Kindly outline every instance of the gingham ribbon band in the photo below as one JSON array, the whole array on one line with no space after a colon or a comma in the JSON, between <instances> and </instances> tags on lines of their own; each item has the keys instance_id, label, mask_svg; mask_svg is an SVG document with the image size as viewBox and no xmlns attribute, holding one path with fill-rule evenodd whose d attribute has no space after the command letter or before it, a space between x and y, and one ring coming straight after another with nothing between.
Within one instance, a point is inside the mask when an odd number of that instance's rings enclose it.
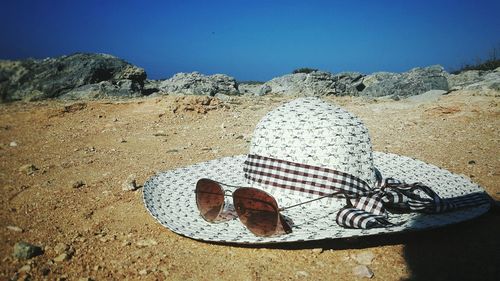
<instances>
[{"instance_id":1,"label":"gingham ribbon band","mask_svg":"<svg viewBox=\"0 0 500 281\"><path fill-rule=\"evenodd\" d=\"M430 188L420 183L409 184L390 178L378 182L376 187L371 187L364 181L352 175L324 167L319 167L277 159L256 155L248 155L244 165L245 178L264 185L324 196L341 191L346 199L346 206L337 212L336 221L340 226L351 228L360 228L365 229L377 227L388 227L394 225L388 219L388 210L410 211L428 213L438 213L490 203L490 197L485 193L474 193L459 197L442 199Z\"/></svg>"}]
</instances>

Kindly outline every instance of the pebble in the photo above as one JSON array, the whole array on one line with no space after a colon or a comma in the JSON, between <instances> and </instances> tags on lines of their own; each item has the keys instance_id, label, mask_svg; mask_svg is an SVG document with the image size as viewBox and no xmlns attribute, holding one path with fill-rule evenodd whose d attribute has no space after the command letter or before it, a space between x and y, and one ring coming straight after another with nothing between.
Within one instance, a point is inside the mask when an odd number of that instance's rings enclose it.
<instances>
[{"instance_id":1,"label":"pebble","mask_svg":"<svg viewBox=\"0 0 500 281\"><path fill-rule=\"evenodd\" d=\"M134 174L130 174L126 180L122 183L122 190L125 191L134 191L138 189L138 187L136 183L135 175Z\"/></svg>"},{"instance_id":2,"label":"pebble","mask_svg":"<svg viewBox=\"0 0 500 281\"><path fill-rule=\"evenodd\" d=\"M119 143L126 143L127 142L124 138L120 138L119 141Z\"/></svg>"},{"instance_id":3,"label":"pebble","mask_svg":"<svg viewBox=\"0 0 500 281\"><path fill-rule=\"evenodd\" d=\"M363 252L350 256L358 263L364 265L371 265L372 261L373 260L375 256L374 256L373 252L369 251L363 251Z\"/></svg>"},{"instance_id":4,"label":"pebble","mask_svg":"<svg viewBox=\"0 0 500 281\"><path fill-rule=\"evenodd\" d=\"M15 226L8 225L6 228L12 231L19 232L23 232L24 230L22 228Z\"/></svg>"},{"instance_id":5,"label":"pebble","mask_svg":"<svg viewBox=\"0 0 500 281\"><path fill-rule=\"evenodd\" d=\"M305 271L298 271L295 273L296 277L304 278L309 276L309 273Z\"/></svg>"},{"instance_id":6,"label":"pebble","mask_svg":"<svg viewBox=\"0 0 500 281\"><path fill-rule=\"evenodd\" d=\"M66 261L70 259L70 257L67 253L63 253L59 255L53 259L56 262L61 262Z\"/></svg>"},{"instance_id":7,"label":"pebble","mask_svg":"<svg viewBox=\"0 0 500 281\"><path fill-rule=\"evenodd\" d=\"M73 188L77 189L82 187L86 185L86 183L82 180L77 180L79 181L75 181L72 185L72 189Z\"/></svg>"},{"instance_id":8,"label":"pebble","mask_svg":"<svg viewBox=\"0 0 500 281\"><path fill-rule=\"evenodd\" d=\"M49 274L50 272L50 268L46 266L45 266L41 268L40 271L43 276L45 276Z\"/></svg>"},{"instance_id":9,"label":"pebble","mask_svg":"<svg viewBox=\"0 0 500 281\"><path fill-rule=\"evenodd\" d=\"M18 145L15 141L11 141L13 142L10 142L9 146L12 147L17 147Z\"/></svg>"},{"instance_id":10,"label":"pebble","mask_svg":"<svg viewBox=\"0 0 500 281\"><path fill-rule=\"evenodd\" d=\"M33 164L27 164L22 166L17 170L20 172L25 174L30 175L34 174L37 170L40 170Z\"/></svg>"},{"instance_id":11,"label":"pebble","mask_svg":"<svg viewBox=\"0 0 500 281\"><path fill-rule=\"evenodd\" d=\"M14 245L14 257L21 259L29 259L36 256L43 254L42 248L25 242L19 242Z\"/></svg>"},{"instance_id":12,"label":"pebble","mask_svg":"<svg viewBox=\"0 0 500 281\"><path fill-rule=\"evenodd\" d=\"M149 272L145 269L139 271L139 275L147 275L148 273Z\"/></svg>"},{"instance_id":13,"label":"pebble","mask_svg":"<svg viewBox=\"0 0 500 281\"><path fill-rule=\"evenodd\" d=\"M31 266L28 264L27 264L23 266L17 271L20 272L27 272L31 271Z\"/></svg>"},{"instance_id":14,"label":"pebble","mask_svg":"<svg viewBox=\"0 0 500 281\"><path fill-rule=\"evenodd\" d=\"M316 248L311 251L315 254L320 254L324 251L323 250L322 248Z\"/></svg>"},{"instance_id":15,"label":"pebble","mask_svg":"<svg viewBox=\"0 0 500 281\"><path fill-rule=\"evenodd\" d=\"M472 165L476 164L476 161L475 160L472 160L468 161L469 166L470 165Z\"/></svg>"},{"instance_id":16,"label":"pebble","mask_svg":"<svg viewBox=\"0 0 500 281\"><path fill-rule=\"evenodd\" d=\"M167 136L167 135L164 131L160 130L158 131L157 132L152 135L154 136Z\"/></svg>"},{"instance_id":17,"label":"pebble","mask_svg":"<svg viewBox=\"0 0 500 281\"><path fill-rule=\"evenodd\" d=\"M353 268L352 272L355 276L360 277L371 278L375 275L374 274L370 268L365 265L358 265Z\"/></svg>"},{"instance_id":18,"label":"pebble","mask_svg":"<svg viewBox=\"0 0 500 281\"><path fill-rule=\"evenodd\" d=\"M156 241L152 239L143 239L145 240L140 240L136 242L136 245L140 247L143 247L154 246L158 244L157 241Z\"/></svg>"},{"instance_id":19,"label":"pebble","mask_svg":"<svg viewBox=\"0 0 500 281\"><path fill-rule=\"evenodd\" d=\"M55 250L56 254L60 254L65 253L70 249L70 246L64 243L59 243L54 247L54 252Z\"/></svg>"}]
</instances>

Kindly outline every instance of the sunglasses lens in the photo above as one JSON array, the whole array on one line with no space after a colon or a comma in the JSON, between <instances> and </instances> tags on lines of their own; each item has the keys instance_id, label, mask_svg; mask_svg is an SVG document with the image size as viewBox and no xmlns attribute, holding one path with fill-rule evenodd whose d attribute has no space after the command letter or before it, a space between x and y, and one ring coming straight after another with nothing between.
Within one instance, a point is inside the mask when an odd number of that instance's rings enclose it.
<instances>
[{"instance_id":1,"label":"sunglasses lens","mask_svg":"<svg viewBox=\"0 0 500 281\"><path fill-rule=\"evenodd\" d=\"M258 236L270 236L276 233L279 215L277 203L276 203L275 199L266 193L260 190L252 188L239 188L233 194L234 204L240 220L251 232Z\"/></svg>"},{"instance_id":2,"label":"sunglasses lens","mask_svg":"<svg viewBox=\"0 0 500 281\"><path fill-rule=\"evenodd\" d=\"M196 202L201 215L204 219L211 222L216 220L222 209L224 204L224 195L222 189L218 183L208 179L201 179L197 182L196 189Z\"/></svg>"}]
</instances>

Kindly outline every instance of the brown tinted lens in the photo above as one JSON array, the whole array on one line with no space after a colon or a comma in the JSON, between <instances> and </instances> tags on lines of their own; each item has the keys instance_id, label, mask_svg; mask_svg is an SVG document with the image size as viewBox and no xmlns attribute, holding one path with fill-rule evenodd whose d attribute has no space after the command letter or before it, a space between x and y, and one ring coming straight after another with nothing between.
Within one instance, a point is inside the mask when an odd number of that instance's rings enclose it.
<instances>
[{"instance_id":1,"label":"brown tinted lens","mask_svg":"<svg viewBox=\"0 0 500 281\"><path fill-rule=\"evenodd\" d=\"M241 222L253 233L258 236L270 236L276 233L279 214L277 204L273 197L260 190L252 188L239 188L233 194L233 199L235 208Z\"/></svg>"},{"instance_id":2,"label":"brown tinted lens","mask_svg":"<svg viewBox=\"0 0 500 281\"><path fill-rule=\"evenodd\" d=\"M201 179L197 182L196 189L196 202L201 215L205 220L209 221L213 221L217 218L223 207L224 201L224 195L222 189L218 183L208 179Z\"/></svg>"}]
</instances>

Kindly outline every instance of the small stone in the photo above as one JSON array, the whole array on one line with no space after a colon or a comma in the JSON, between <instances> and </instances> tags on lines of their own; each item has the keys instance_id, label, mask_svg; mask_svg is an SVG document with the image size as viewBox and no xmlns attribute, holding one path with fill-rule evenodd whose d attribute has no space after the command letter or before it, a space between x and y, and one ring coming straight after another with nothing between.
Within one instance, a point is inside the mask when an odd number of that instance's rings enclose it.
<instances>
[{"instance_id":1,"label":"small stone","mask_svg":"<svg viewBox=\"0 0 500 281\"><path fill-rule=\"evenodd\" d=\"M144 269L139 271L139 275L147 275L148 274L148 270Z\"/></svg>"},{"instance_id":2,"label":"small stone","mask_svg":"<svg viewBox=\"0 0 500 281\"><path fill-rule=\"evenodd\" d=\"M373 260L375 256L374 256L373 252L369 251L364 251L362 252L352 256L353 259L358 263L364 265L371 265L372 261Z\"/></svg>"},{"instance_id":3,"label":"small stone","mask_svg":"<svg viewBox=\"0 0 500 281\"><path fill-rule=\"evenodd\" d=\"M70 246L64 243L58 243L54 248L55 253L58 254L62 254L67 252L70 248Z\"/></svg>"},{"instance_id":4,"label":"small stone","mask_svg":"<svg viewBox=\"0 0 500 281\"><path fill-rule=\"evenodd\" d=\"M125 191L134 191L139 188L138 187L136 183L135 175L134 174L130 174L127 179L122 183L122 190Z\"/></svg>"},{"instance_id":5,"label":"small stone","mask_svg":"<svg viewBox=\"0 0 500 281\"><path fill-rule=\"evenodd\" d=\"M31 271L31 266L28 264L27 264L23 266L17 271L20 272L27 272Z\"/></svg>"},{"instance_id":6,"label":"small stone","mask_svg":"<svg viewBox=\"0 0 500 281\"><path fill-rule=\"evenodd\" d=\"M167 135L164 131L160 130L158 131L157 132L152 135L154 136L167 136Z\"/></svg>"},{"instance_id":7,"label":"small stone","mask_svg":"<svg viewBox=\"0 0 500 281\"><path fill-rule=\"evenodd\" d=\"M315 254L320 254L324 251L323 250L322 248L316 248L311 251Z\"/></svg>"},{"instance_id":8,"label":"small stone","mask_svg":"<svg viewBox=\"0 0 500 281\"><path fill-rule=\"evenodd\" d=\"M295 275L296 275L296 277L300 278L304 278L309 276L309 273L305 271L297 271Z\"/></svg>"},{"instance_id":9,"label":"small stone","mask_svg":"<svg viewBox=\"0 0 500 281\"><path fill-rule=\"evenodd\" d=\"M213 149L209 147L205 147L200 149L203 151L210 151Z\"/></svg>"},{"instance_id":10,"label":"small stone","mask_svg":"<svg viewBox=\"0 0 500 281\"><path fill-rule=\"evenodd\" d=\"M237 135L235 139L242 139L245 137L242 135L238 135L238 137Z\"/></svg>"},{"instance_id":11,"label":"small stone","mask_svg":"<svg viewBox=\"0 0 500 281\"><path fill-rule=\"evenodd\" d=\"M20 172L25 174L30 175L34 174L37 170L40 170L33 164L27 164L22 166L17 170Z\"/></svg>"},{"instance_id":12,"label":"small stone","mask_svg":"<svg viewBox=\"0 0 500 281\"><path fill-rule=\"evenodd\" d=\"M127 142L124 138L120 138L118 142L121 143L126 143Z\"/></svg>"},{"instance_id":13,"label":"small stone","mask_svg":"<svg viewBox=\"0 0 500 281\"><path fill-rule=\"evenodd\" d=\"M63 253L59 255L53 259L56 262L61 262L66 261L70 259L70 257L67 253Z\"/></svg>"},{"instance_id":14,"label":"small stone","mask_svg":"<svg viewBox=\"0 0 500 281\"><path fill-rule=\"evenodd\" d=\"M372 278L374 275L370 268L365 265L358 265L354 267L352 271L355 276L359 277Z\"/></svg>"},{"instance_id":15,"label":"small stone","mask_svg":"<svg viewBox=\"0 0 500 281\"><path fill-rule=\"evenodd\" d=\"M10 225L6 227L8 229L12 231L19 232L23 232L23 229L19 227L15 226L12 226Z\"/></svg>"},{"instance_id":16,"label":"small stone","mask_svg":"<svg viewBox=\"0 0 500 281\"><path fill-rule=\"evenodd\" d=\"M473 165L477 163L475 162L477 161L472 160L468 161L468 163L469 165Z\"/></svg>"},{"instance_id":17,"label":"small stone","mask_svg":"<svg viewBox=\"0 0 500 281\"><path fill-rule=\"evenodd\" d=\"M11 141L13 142L10 142L9 146L12 147L17 147L18 145L15 141Z\"/></svg>"},{"instance_id":18,"label":"small stone","mask_svg":"<svg viewBox=\"0 0 500 281\"><path fill-rule=\"evenodd\" d=\"M14 249L14 257L18 258L19 259L29 259L36 256L43 254L42 248L25 242L19 242L15 244Z\"/></svg>"},{"instance_id":19,"label":"small stone","mask_svg":"<svg viewBox=\"0 0 500 281\"><path fill-rule=\"evenodd\" d=\"M158 244L157 241L156 241L152 239L143 239L145 240L140 240L136 242L136 245L140 247L143 247L154 246Z\"/></svg>"},{"instance_id":20,"label":"small stone","mask_svg":"<svg viewBox=\"0 0 500 281\"><path fill-rule=\"evenodd\" d=\"M166 153L176 153L180 151L177 149L169 149L171 150L167 150Z\"/></svg>"},{"instance_id":21,"label":"small stone","mask_svg":"<svg viewBox=\"0 0 500 281\"><path fill-rule=\"evenodd\" d=\"M77 180L79 181L75 181L72 185L72 189L73 188L77 189L82 187L86 185L87 184L83 181L81 180Z\"/></svg>"},{"instance_id":22,"label":"small stone","mask_svg":"<svg viewBox=\"0 0 500 281\"><path fill-rule=\"evenodd\" d=\"M43 276L47 276L50 272L50 268L46 266L45 266L41 268L40 271Z\"/></svg>"},{"instance_id":23,"label":"small stone","mask_svg":"<svg viewBox=\"0 0 500 281\"><path fill-rule=\"evenodd\" d=\"M113 121L114 122L118 122L118 119L117 118L113 118L112 122Z\"/></svg>"}]
</instances>

